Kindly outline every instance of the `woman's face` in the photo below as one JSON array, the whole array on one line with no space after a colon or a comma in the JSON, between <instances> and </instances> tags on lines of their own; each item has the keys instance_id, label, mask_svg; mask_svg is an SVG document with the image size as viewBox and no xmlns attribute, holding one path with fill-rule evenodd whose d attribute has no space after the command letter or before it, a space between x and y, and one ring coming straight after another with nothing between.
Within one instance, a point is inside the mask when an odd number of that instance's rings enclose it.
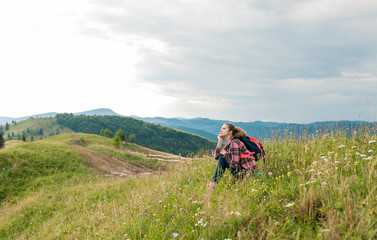
<instances>
[{"instance_id":1,"label":"woman's face","mask_svg":"<svg viewBox=\"0 0 377 240\"><path fill-rule=\"evenodd\" d=\"M230 136L232 135L232 131L230 131L228 125L224 124L220 130L220 132L219 136L222 138L227 138L225 137Z\"/></svg>"}]
</instances>

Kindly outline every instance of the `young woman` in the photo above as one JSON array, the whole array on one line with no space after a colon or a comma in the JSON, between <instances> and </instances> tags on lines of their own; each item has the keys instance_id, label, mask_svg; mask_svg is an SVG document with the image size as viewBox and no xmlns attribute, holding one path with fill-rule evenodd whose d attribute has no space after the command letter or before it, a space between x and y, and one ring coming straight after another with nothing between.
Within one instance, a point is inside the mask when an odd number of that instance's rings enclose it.
<instances>
[{"instance_id":1,"label":"young woman","mask_svg":"<svg viewBox=\"0 0 377 240\"><path fill-rule=\"evenodd\" d=\"M246 132L242 129L237 127L230 123L225 123L220 130L218 137L218 142L216 147L214 156L218 161L217 167L211 182L206 186L209 190L214 188L226 169L230 169L232 175L238 179L243 177L247 172L252 172L256 171L256 163L255 159L252 154L238 138L246 136ZM222 150L222 145L223 141L227 141L225 146Z\"/></svg>"}]
</instances>

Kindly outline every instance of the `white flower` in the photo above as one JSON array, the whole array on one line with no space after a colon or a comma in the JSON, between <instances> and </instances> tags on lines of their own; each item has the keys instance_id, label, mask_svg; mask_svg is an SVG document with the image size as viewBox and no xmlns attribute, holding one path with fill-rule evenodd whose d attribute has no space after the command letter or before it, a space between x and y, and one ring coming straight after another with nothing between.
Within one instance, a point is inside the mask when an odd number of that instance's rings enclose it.
<instances>
[{"instance_id":1,"label":"white flower","mask_svg":"<svg viewBox=\"0 0 377 240\"><path fill-rule=\"evenodd\" d=\"M339 164L340 162L339 161L335 161L335 164Z\"/></svg>"},{"instance_id":2,"label":"white flower","mask_svg":"<svg viewBox=\"0 0 377 240\"><path fill-rule=\"evenodd\" d=\"M241 214L237 211L233 212L232 210L230 214L231 215L236 214L237 216L241 216Z\"/></svg>"},{"instance_id":3,"label":"white flower","mask_svg":"<svg viewBox=\"0 0 377 240\"><path fill-rule=\"evenodd\" d=\"M287 207L291 207L296 203L292 202L294 203L289 203L286 205L284 206Z\"/></svg>"},{"instance_id":4,"label":"white flower","mask_svg":"<svg viewBox=\"0 0 377 240\"><path fill-rule=\"evenodd\" d=\"M252 188L251 192L256 192L258 191Z\"/></svg>"},{"instance_id":5,"label":"white flower","mask_svg":"<svg viewBox=\"0 0 377 240\"><path fill-rule=\"evenodd\" d=\"M323 185L323 186L328 184L326 182L322 182L321 185Z\"/></svg>"},{"instance_id":6,"label":"white flower","mask_svg":"<svg viewBox=\"0 0 377 240\"><path fill-rule=\"evenodd\" d=\"M338 146L338 148L344 148L345 146L346 145L342 145Z\"/></svg>"},{"instance_id":7,"label":"white flower","mask_svg":"<svg viewBox=\"0 0 377 240\"><path fill-rule=\"evenodd\" d=\"M376 143L376 140L371 140L370 139L369 144L374 143Z\"/></svg>"},{"instance_id":8,"label":"white flower","mask_svg":"<svg viewBox=\"0 0 377 240\"><path fill-rule=\"evenodd\" d=\"M368 153L372 153L374 151L372 150L368 150Z\"/></svg>"},{"instance_id":9,"label":"white flower","mask_svg":"<svg viewBox=\"0 0 377 240\"><path fill-rule=\"evenodd\" d=\"M356 147L357 146L352 146L352 149L355 149Z\"/></svg>"}]
</instances>

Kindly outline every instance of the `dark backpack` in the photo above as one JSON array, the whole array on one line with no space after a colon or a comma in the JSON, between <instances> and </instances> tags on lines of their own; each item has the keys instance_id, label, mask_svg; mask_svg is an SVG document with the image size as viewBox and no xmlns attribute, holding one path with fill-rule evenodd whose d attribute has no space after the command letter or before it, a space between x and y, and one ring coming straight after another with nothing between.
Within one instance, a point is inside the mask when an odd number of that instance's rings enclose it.
<instances>
[{"instance_id":1,"label":"dark backpack","mask_svg":"<svg viewBox=\"0 0 377 240\"><path fill-rule=\"evenodd\" d=\"M258 161L260 156L261 158L262 156L264 164L265 162L265 153L264 149L262 145L258 140L254 138L249 136L245 136L238 139L242 142L243 142L247 149L251 152L255 159L255 161Z\"/></svg>"}]
</instances>

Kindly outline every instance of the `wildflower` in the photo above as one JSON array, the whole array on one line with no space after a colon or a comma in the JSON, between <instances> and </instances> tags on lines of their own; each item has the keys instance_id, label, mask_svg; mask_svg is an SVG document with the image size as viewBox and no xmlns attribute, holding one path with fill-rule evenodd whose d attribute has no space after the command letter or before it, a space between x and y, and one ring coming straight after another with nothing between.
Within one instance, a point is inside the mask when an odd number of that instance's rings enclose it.
<instances>
[{"instance_id":1,"label":"wildflower","mask_svg":"<svg viewBox=\"0 0 377 240\"><path fill-rule=\"evenodd\" d=\"M269 172L268 175L271 176L272 176L272 172Z\"/></svg>"},{"instance_id":2,"label":"wildflower","mask_svg":"<svg viewBox=\"0 0 377 240\"><path fill-rule=\"evenodd\" d=\"M373 150L368 150L368 154L369 153L373 152Z\"/></svg>"},{"instance_id":3,"label":"wildflower","mask_svg":"<svg viewBox=\"0 0 377 240\"><path fill-rule=\"evenodd\" d=\"M365 204L364 200L361 204L364 206Z\"/></svg>"},{"instance_id":4,"label":"wildflower","mask_svg":"<svg viewBox=\"0 0 377 240\"><path fill-rule=\"evenodd\" d=\"M321 185L324 186L328 184L326 182L322 182Z\"/></svg>"},{"instance_id":5,"label":"wildflower","mask_svg":"<svg viewBox=\"0 0 377 240\"><path fill-rule=\"evenodd\" d=\"M368 214L373 215L375 212L375 208L372 208L371 212Z\"/></svg>"},{"instance_id":6,"label":"wildflower","mask_svg":"<svg viewBox=\"0 0 377 240\"><path fill-rule=\"evenodd\" d=\"M256 192L258 191L252 188L251 192L252 190L252 192Z\"/></svg>"},{"instance_id":7,"label":"wildflower","mask_svg":"<svg viewBox=\"0 0 377 240\"><path fill-rule=\"evenodd\" d=\"M376 140L371 140L370 139L369 144L374 143L376 143Z\"/></svg>"},{"instance_id":8,"label":"wildflower","mask_svg":"<svg viewBox=\"0 0 377 240\"><path fill-rule=\"evenodd\" d=\"M346 146L344 145L339 145L338 148L344 148Z\"/></svg>"},{"instance_id":9,"label":"wildflower","mask_svg":"<svg viewBox=\"0 0 377 240\"><path fill-rule=\"evenodd\" d=\"M356 147L357 146L352 146L352 149L355 149Z\"/></svg>"},{"instance_id":10,"label":"wildflower","mask_svg":"<svg viewBox=\"0 0 377 240\"><path fill-rule=\"evenodd\" d=\"M237 211L233 212L232 210L230 214L231 215L236 214L237 216L241 216L241 214Z\"/></svg>"},{"instance_id":11,"label":"wildflower","mask_svg":"<svg viewBox=\"0 0 377 240\"><path fill-rule=\"evenodd\" d=\"M291 207L296 203L292 202L294 203L289 203L286 205L284 206L287 207Z\"/></svg>"},{"instance_id":12,"label":"wildflower","mask_svg":"<svg viewBox=\"0 0 377 240\"><path fill-rule=\"evenodd\" d=\"M339 161L335 161L335 164L339 164L340 162Z\"/></svg>"},{"instance_id":13,"label":"wildflower","mask_svg":"<svg viewBox=\"0 0 377 240\"><path fill-rule=\"evenodd\" d=\"M176 238L180 235L178 233L174 233L172 234L173 238Z\"/></svg>"},{"instance_id":14,"label":"wildflower","mask_svg":"<svg viewBox=\"0 0 377 240\"><path fill-rule=\"evenodd\" d=\"M287 175L289 178L291 174L291 172L288 172Z\"/></svg>"}]
</instances>

